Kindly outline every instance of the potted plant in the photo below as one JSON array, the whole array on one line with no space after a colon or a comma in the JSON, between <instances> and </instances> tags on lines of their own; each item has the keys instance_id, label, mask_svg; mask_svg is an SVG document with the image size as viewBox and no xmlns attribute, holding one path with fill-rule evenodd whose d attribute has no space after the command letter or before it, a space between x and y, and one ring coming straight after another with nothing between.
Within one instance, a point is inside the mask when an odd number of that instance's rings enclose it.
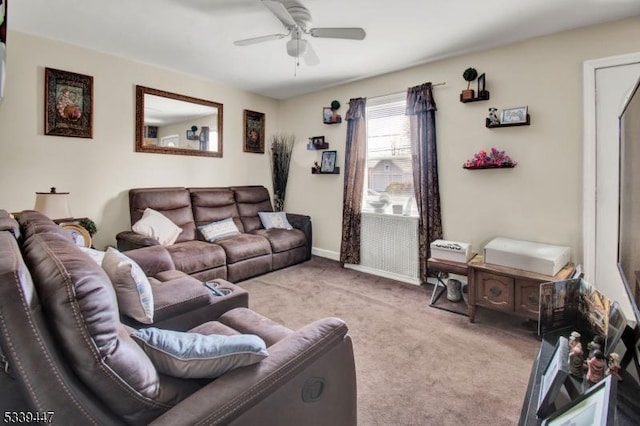
<instances>
[{"instance_id":1,"label":"potted plant","mask_svg":"<svg viewBox=\"0 0 640 426\"><path fill-rule=\"evenodd\" d=\"M474 90L469 88L472 81L473 81L478 77L478 73L476 69L471 67L466 69L463 73L464 80L468 82L467 89L462 91L462 100L469 100L474 98Z\"/></svg>"}]
</instances>

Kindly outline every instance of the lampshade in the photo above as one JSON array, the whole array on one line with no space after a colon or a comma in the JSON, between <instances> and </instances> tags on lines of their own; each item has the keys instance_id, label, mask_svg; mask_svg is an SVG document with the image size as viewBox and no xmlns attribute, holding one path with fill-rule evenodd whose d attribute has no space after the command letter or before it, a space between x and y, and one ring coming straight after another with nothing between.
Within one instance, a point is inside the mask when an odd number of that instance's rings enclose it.
<instances>
[{"instance_id":1,"label":"lampshade","mask_svg":"<svg viewBox=\"0 0 640 426\"><path fill-rule=\"evenodd\" d=\"M56 192L56 188L52 187L50 192L46 193L42 192L36 192L36 199L34 209L35 210L47 216L52 220L72 218L73 217L70 211L69 204L69 193L67 192L60 193Z\"/></svg>"}]
</instances>

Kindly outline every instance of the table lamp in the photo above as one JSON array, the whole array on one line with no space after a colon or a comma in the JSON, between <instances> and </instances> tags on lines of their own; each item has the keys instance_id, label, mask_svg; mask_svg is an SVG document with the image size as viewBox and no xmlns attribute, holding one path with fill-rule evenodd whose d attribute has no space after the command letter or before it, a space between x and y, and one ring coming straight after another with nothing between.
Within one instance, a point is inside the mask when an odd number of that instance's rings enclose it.
<instances>
[{"instance_id":1,"label":"table lamp","mask_svg":"<svg viewBox=\"0 0 640 426\"><path fill-rule=\"evenodd\" d=\"M63 193L56 192L56 187L51 187L50 192L47 193L43 192L36 192L36 199L34 209L35 210L47 216L52 220L65 219L69 219L73 217L70 211L69 204L69 192L61 192Z\"/></svg>"}]
</instances>

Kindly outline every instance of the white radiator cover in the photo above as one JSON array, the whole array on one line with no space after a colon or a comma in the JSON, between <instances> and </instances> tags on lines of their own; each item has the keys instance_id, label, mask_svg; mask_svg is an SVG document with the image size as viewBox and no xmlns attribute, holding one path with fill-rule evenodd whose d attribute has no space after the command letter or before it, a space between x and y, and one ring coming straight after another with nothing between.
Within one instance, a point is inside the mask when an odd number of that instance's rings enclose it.
<instances>
[{"instance_id":1,"label":"white radiator cover","mask_svg":"<svg viewBox=\"0 0 640 426\"><path fill-rule=\"evenodd\" d=\"M376 274L385 276L414 284L419 284L418 225L418 217L369 213L362 213L361 222L361 258L360 269Z\"/></svg>"}]
</instances>

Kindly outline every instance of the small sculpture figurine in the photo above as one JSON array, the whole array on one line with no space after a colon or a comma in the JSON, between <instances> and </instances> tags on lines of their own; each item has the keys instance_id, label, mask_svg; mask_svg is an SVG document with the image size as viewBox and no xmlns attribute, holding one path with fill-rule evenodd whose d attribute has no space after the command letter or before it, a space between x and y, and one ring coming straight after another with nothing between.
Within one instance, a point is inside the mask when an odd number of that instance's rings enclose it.
<instances>
[{"instance_id":1,"label":"small sculpture figurine","mask_svg":"<svg viewBox=\"0 0 640 426\"><path fill-rule=\"evenodd\" d=\"M321 171L321 167L319 163L317 162L318 161L314 162L314 168L316 172L320 172Z\"/></svg>"},{"instance_id":2,"label":"small sculpture figurine","mask_svg":"<svg viewBox=\"0 0 640 426\"><path fill-rule=\"evenodd\" d=\"M604 341L603 337L599 335L595 335L597 336L594 336L593 340L587 344L588 354L588 359L591 359L595 350L599 350L602 351L602 348Z\"/></svg>"},{"instance_id":3,"label":"small sculpture figurine","mask_svg":"<svg viewBox=\"0 0 640 426\"><path fill-rule=\"evenodd\" d=\"M596 349L593 354L593 357L587 361L588 370L586 377L587 381L593 384L597 383L604 378L605 369L606 365L604 354L600 350Z\"/></svg>"},{"instance_id":4,"label":"small sculpture figurine","mask_svg":"<svg viewBox=\"0 0 640 426\"><path fill-rule=\"evenodd\" d=\"M497 108L492 107L490 108L489 109L489 114L488 118L490 126L491 125L499 125L500 123L496 111L497 113Z\"/></svg>"},{"instance_id":5,"label":"small sculpture figurine","mask_svg":"<svg viewBox=\"0 0 640 426\"><path fill-rule=\"evenodd\" d=\"M617 378L618 381L623 381L622 377L620 374L621 365L620 364L620 357L618 353L613 352L609 355L608 366L608 370L609 374Z\"/></svg>"},{"instance_id":6,"label":"small sculpture figurine","mask_svg":"<svg viewBox=\"0 0 640 426\"><path fill-rule=\"evenodd\" d=\"M575 331L570 334L569 343L569 366L570 374L581 379L584 375L584 360L583 356L584 354L580 340L581 334Z\"/></svg>"}]
</instances>

